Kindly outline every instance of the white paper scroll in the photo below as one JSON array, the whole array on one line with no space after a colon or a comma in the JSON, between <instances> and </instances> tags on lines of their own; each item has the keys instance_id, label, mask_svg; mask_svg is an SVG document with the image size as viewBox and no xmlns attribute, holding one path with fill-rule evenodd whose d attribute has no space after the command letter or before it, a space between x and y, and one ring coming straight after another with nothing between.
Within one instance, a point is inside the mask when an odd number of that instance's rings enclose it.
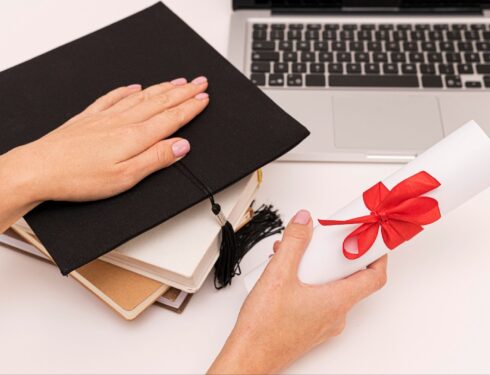
<instances>
[{"instance_id":1,"label":"white paper scroll","mask_svg":"<svg viewBox=\"0 0 490 375\"><path fill-rule=\"evenodd\" d=\"M440 182L442 186L424 195L435 198L438 202L443 221L445 214L461 205L490 186L490 140L484 132L475 122L471 121L448 136L383 181L387 188L391 190L396 184L420 171L426 171ZM380 233L372 247L362 256L355 260L349 260L344 257L342 250L343 239L360 224L337 226L315 226L312 240L301 262L299 269L299 277L301 281L311 284L323 283L345 277L365 267L386 253L391 252L384 243ZM348 205L330 217L320 217L324 219L344 220L370 214L365 206L361 196ZM265 267L264 265L248 274L245 280L247 289L251 289ZM410 246L410 240L399 247ZM423 229L430 230L430 224Z\"/></svg>"}]
</instances>

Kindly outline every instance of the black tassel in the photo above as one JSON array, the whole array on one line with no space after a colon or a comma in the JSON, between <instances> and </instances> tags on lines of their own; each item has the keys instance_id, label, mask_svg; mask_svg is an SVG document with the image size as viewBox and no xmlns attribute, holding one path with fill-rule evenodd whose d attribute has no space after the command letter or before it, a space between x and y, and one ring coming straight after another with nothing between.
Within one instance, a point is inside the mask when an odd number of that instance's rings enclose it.
<instances>
[{"instance_id":1,"label":"black tassel","mask_svg":"<svg viewBox=\"0 0 490 375\"><path fill-rule=\"evenodd\" d=\"M213 213L218 216L222 225L220 254L215 265L215 273L214 284L216 289L220 289L228 285L230 285L233 277L241 274L240 263L245 254L259 242L268 237L280 233L284 230L283 223L279 215L277 210L274 210L272 205L262 205L258 210L254 212L252 219L235 234L230 223L224 219L223 215L219 216L221 210L218 204L213 203Z\"/></svg>"}]
</instances>

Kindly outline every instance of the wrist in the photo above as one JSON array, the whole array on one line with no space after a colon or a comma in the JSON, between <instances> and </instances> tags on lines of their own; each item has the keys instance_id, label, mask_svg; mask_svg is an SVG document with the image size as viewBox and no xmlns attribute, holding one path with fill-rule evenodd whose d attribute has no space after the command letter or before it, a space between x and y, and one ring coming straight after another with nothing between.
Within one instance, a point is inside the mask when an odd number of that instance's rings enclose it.
<instances>
[{"instance_id":1,"label":"wrist","mask_svg":"<svg viewBox=\"0 0 490 375\"><path fill-rule=\"evenodd\" d=\"M3 212L16 212L21 213L21 216L42 202L37 190L36 178L36 174L33 167L33 163L29 162L28 152L25 151L26 146L20 146L0 156L0 179L1 183L0 188L1 205L3 206Z\"/></svg>"}]
</instances>

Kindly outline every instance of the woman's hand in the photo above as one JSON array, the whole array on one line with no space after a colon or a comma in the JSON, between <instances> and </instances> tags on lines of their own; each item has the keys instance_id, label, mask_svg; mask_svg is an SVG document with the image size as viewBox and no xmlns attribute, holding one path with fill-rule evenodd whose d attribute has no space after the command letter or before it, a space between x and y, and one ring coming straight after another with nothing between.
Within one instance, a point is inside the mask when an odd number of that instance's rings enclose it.
<instances>
[{"instance_id":1,"label":"woman's hand","mask_svg":"<svg viewBox=\"0 0 490 375\"><path fill-rule=\"evenodd\" d=\"M182 78L152 86L142 90L140 85L132 85L115 89L97 100L84 111L47 135L29 144L16 148L0 157L0 177L3 185L0 189L1 204L0 233L37 204L46 200L62 200L81 201L101 199L118 194L132 187L148 175L173 163L186 155L191 147L187 140L169 137L205 109L210 100L205 92L208 85L206 77L198 77L189 83Z\"/></svg>"},{"instance_id":2,"label":"woman's hand","mask_svg":"<svg viewBox=\"0 0 490 375\"><path fill-rule=\"evenodd\" d=\"M305 353L329 338L340 334L344 327L347 313L358 302L383 287L386 282L387 257L383 257L364 270L344 279L321 285L308 285L300 282L297 275L299 263L310 240L312 232L312 221L308 211L299 211L287 227L282 240L274 245L275 254L258 282L247 298L240 312L236 325L221 352L210 369L210 373L234 374L261 373L276 373Z\"/></svg>"}]
</instances>

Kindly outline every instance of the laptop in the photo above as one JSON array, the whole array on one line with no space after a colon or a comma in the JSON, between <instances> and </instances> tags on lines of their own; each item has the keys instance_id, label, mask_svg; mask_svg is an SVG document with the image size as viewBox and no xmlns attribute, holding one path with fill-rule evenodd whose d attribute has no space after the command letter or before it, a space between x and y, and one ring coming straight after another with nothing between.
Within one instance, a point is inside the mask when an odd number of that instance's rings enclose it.
<instances>
[{"instance_id":1,"label":"laptop","mask_svg":"<svg viewBox=\"0 0 490 375\"><path fill-rule=\"evenodd\" d=\"M281 160L308 161L381 162L406 162L469 120L476 120L490 136L490 11L490 1L447 0L234 0L229 39L229 59L258 86L289 113L310 129L312 135Z\"/></svg>"}]
</instances>

